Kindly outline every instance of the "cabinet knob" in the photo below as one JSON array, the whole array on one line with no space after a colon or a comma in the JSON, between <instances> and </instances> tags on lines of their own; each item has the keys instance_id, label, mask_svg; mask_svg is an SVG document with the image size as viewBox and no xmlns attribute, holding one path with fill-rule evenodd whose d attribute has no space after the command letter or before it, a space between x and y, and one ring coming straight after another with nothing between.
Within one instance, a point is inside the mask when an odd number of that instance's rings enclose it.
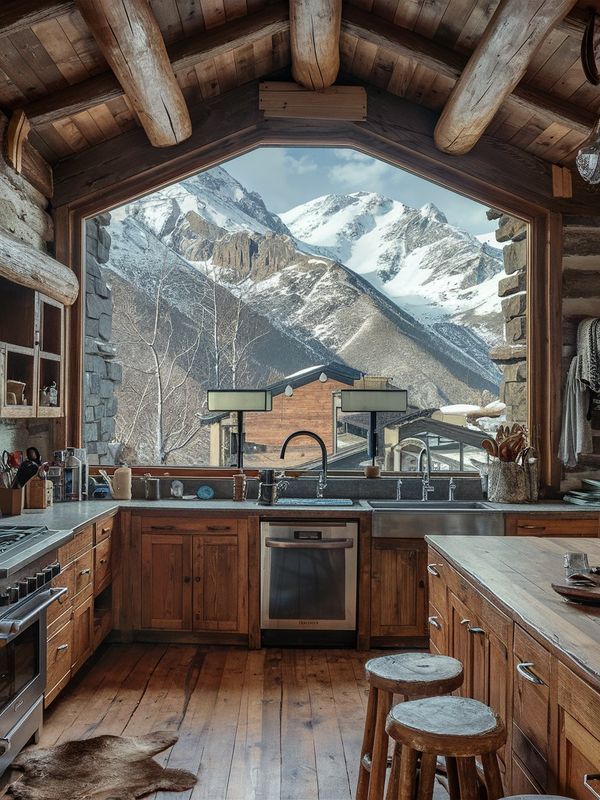
<instances>
[{"instance_id":1,"label":"cabinet knob","mask_svg":"<svg viewBox=\"0 0 600 800\"><path fill-rule=\"evenodd\" d=\"M201 578L198 576L195 577L195 582L198 583L202 582L201 581Z\"/></svg>"},{"instance_id":2,"label":"cabinet knob","mask_svg":"<svg viewBox=\"0 0 600 800\"><path fill-rule=\"evenodd\" d=\"M82 570L79 572L80 576L89 575L91 572L90 568L87 568Z\"/></svg>"},{"instance_id":3,"label":"cabinet knob","mask_svg":"<svg viewBox=\"0 0 600 800\"><path fill-rule=\"evenodd\" d=\"M437 567L442 565L436 564L429 564L428 563L427 568L428 573L436 577L440 577L440 573Z\"/></svg>"},{"instance_id":4,"label":"cabinet knob","mask_svg":"<svg viewBox=\"0 0 600 800\"><path fill-rule=\"evenodd\" d=\"M471 627L467 627L468 633L475 635L485 635L485 631L483 628L474 626L474 627L469 626Z\"/></svg>"},{"instance_id":5,"label":"cabinet knob","mask_svg":"<svg viewBox=\"0 0 600 800\"><path fill-rule=\"evenodd\" d=\"M58 651L56 652L63 652L68 650L69 648L69 644L67 643L68 644L64 644L57 646L56 650Z\"/></svg>"},{"instance_id":6,"label":"cabinet knob","mask_svg":"<svg viewBox=\"0 0 600 800\"><path fill-rule=\"evenodd\" d=\"M442 627L438 620L437 616L433 615L435 616L430 616L428 617L428 621L429 625L430 625L438 630L442 630Z\"/></svg>"},{"instance_id":7,"label":"cabinet knob","mask_svg":"<svg viewBox=\"0 0 600 800\"><path fill-rule=\"evenodd\" d=\"M191 577L189 576L184 576L183 581L187 584L191 582Z\"/></svg>"}]
</instances>

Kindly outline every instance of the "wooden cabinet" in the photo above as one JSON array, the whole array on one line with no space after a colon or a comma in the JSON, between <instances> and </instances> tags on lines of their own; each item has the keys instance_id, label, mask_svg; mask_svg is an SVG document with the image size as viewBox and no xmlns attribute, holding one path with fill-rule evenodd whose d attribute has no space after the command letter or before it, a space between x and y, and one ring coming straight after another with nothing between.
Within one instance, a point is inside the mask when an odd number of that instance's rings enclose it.
<instances>
[{"instance_id":1,"label":"wooden cabinet","mask_svg":"<svg viewBox=\"0 0 600 800\"><path fill-rule=\"evenodd\" d=\"M143 534L142 539L142 570L141 574L142 606L142 628L177 630L190 630L192 626L192 538L185 534L165 533L167 534Z\"/></svg>"},{"instance_id":2,"label":"wooden cabinet","mask_svg":"<svg viewBox=\"0 0 600 800\"><path fill-rule=\"evenodd\" d=\"M94 565L94 595L96 596L104 590L112 581L112 537L110 536L101 540L93 549Z\"/></svg>"},{"instance_id":3,"label":"wooden cabinet","mask_svg":"<svg viewBox=\"0 0 600 800\"><path fill-rule=\"evenodd\" d=\"M63 305L35 291L0 278L0 295L3 299L3 313L0 322L0 417L8 418L31 417L58 417L64 415L64 359L65 317ZM42 391L48 387L52 387L49 392Z\"/></svg>"},{"instance_id":4,"label":"wooden cabinet","mask_svg":"<svg viewBox=\"0 0 600 800\"><path fill-rule=\"evenodd\" d=\"M248 633L247 586L247 548L240 546L238 534L206 534L193 536L193 591L194 629L204 631L228 631L242 633Z\"/></svg>"},{"instance_id":5,"label":"wooden cabinet","mask_svg":"<svg viewBox=\"0 0 600 800\"><path fill-rule=\"evenodd\" d=\"M45 697L45 705L49 705L52 701L67 684L70 678L72 654L73 630L72 620L68 619L65 624L48 639L47 646L47 677Z\"/></svg>"},{"instance_id":6,"label":"wooden cabinet","mask_svg":"<svg viewBox=\"0 0 600 800\"><path fill-rule=\"evenodd\" d=\"M86 598L74 608L72 624L73 630L73 641L71 667L71 673L73 676L91 655L93 651L94 619L93 610L93 599L91 591Z\"/></svg>"},{"instance_id":7,"label":"wooden cabinet","mask_svg":"<svg viewBox=\"0 0 600 800\"><path fill-rule=\"evenodd\" d=\"M598 734L600 715L600 695L564 665L558 664L558 729L559 733L558 752L558 789L560 793L577 800L589 800L600 793L600 740Z\"/></svg>"},{"instance_id":8,"label":"wooden cabinet","mask_svg":"<svg viewBox=\"0 0 600 800\"><path fill-rule=\"evenodd\" d=\"M507 515L505 519L505 534L512 536L541 536L564 537L570 536L579 537L598 537L600 533L600 518L597 513L591 513L584 516L579 516L564 514L555 514L550 517L544 517L538 514L522 515Z\"/></svg>"},{"instance_id":9,"label":"wooden cabinet","mask_svg":"<svg viewBox=\"0 0 600 800\"><path fill-rule=\"evenodd\" d=\"M427 578L426 543L421 539L383 538L374 538L372 542L371 557L371 638L392 640L427 636Z\"/></svg>"},{"instance_id":10,"label":"wooden cabinet","mask_svg":"<svg viewBox=\"0 0 600 800\"><path fill-rule=\"evenodd\" d=\"M248 633L248 549L245 525L236 520L212 522L210 526L201 522L195 528L204 529L218 527L223 533L196 533L192 527L181 524L182 532L169 528L163 533L141 533L141 624L143 629L207 632L217 631L244 634Z\"/></svg>"}]
</instances>

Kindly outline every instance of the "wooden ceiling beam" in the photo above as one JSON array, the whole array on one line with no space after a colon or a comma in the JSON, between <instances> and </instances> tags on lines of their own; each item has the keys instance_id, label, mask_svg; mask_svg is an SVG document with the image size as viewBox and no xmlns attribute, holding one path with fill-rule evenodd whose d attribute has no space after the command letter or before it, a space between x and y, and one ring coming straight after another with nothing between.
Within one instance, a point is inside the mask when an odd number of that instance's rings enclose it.
<instances>
[{"instance_id":1,"label":"wooden ceiling beam","mask_svg":"<svg viewBox=\"0 0 600 800\"><path fill-rule=\"evenodd\" d=\"M459 79L469 61L468 57L407 29L391 25L385 21L357 7L347 6L343 9L342 32L359 38L384 49L393 54L414 60L423 66L455 81ZM587 135L595 123L597 118L595 114L566 101L527 85L519 84L507 98L507 102L548 120L548 122L557 122L583 134Z\"/></svg>"},{"instance_id":2,"label":"wooden ceiling beam","mask_svg":"<svg viewBox=\"0 0 600 800\"><path fill-rule=\"evenodd\" d=\"M70 12L75 8L75 0L46 0L46 2L38 2L38 0L4 0L0 6L0 36L8 36L39 23Z\"/></svg>"},{"instance_id":3,"label":"wooden ceiling beam","mask_svg":"<svg viewBox=\"0 0 600 800\"><path fill-rule=\"evenodd\" d=\"M469 152L483 134L502 104L516 87L524 75L531 60L552 28L567 15L575 4L575 0L546 0L534 4L516 0L502 0L492 17L460 77L451 92L435 129L434 139L437 147L444 152L457 155Z\"/></svg>"},{"instance_id":4,"label":"wooden ceiling beam","mask_svg":"<svg viewBox=\"0 0 600 800\"><path fill-rule=\"evenodd\" d=\"M342 8L342 0L290 0L290 35L293 79L300 85L310 90L325 90L336 81L340 65L340 28Z\"/></svg>"},{"instance_id":5,"label":"wooden ceiling beam","mask_svg":"<svg viewBox=\"0 0 600 800\"><path fill-rule=\"evenodd\" d=\"M172 69L159 25L151 10L147 0L77 0L77 5L98 45L136 112L142 126L152 144L157 147L174 146L191 136L191 121L183 94Z\"/></svg>"},{"instance_id":6,"label":"wooden ceiling beam","mask_svg":"<svg viewBox=\"0 0 600 800\"><path fill-rule=\"evenodd\" d=\"M167 49L172 69L175 73L209 61L218 56L230 53L242 45L252 45L265 37L289 32L289 15L287 2L279 2L254 14L243 17L175 43ZM40 127L123 96L125 92L113 74L106 72L60 90L27 104L24 110L33 127Z\"/></svg>"}]
</instances>

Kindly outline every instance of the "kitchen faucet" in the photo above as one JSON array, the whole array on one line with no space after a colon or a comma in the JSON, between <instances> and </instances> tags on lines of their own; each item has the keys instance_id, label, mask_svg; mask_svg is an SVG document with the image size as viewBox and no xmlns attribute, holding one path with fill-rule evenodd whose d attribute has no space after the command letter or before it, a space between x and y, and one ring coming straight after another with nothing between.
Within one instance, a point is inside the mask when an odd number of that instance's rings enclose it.
<instances>
[{"instance_id":1,"label":"kitchen faucet","mask_svg":"<svg viewBox=\"0 0 600 800\"><path fill-rule=\"evenodd\" d=\"M457 487L457 485L453 477L450 477L448 487L448 499L450 502L454 501L454 494Z\"/></svg>"},{"instance_id":2,"label":"kitchen faucet","mask_svg":"<svg viewBox=\"0 0 600 800\"><path fill-rule=\"evenodd\" d=\"M325 489L327 485L327 472L328 466L326 445L320 436L313 432L305 430L300 430L290 434L285 440L281 447L280 458L284 459L287 447L290 441L295 438L304 436L314 439L319 445L321 450L322 462L321 473L320 471L317 487L317 498L323 498Z\"/></svg>"}]
</instances>

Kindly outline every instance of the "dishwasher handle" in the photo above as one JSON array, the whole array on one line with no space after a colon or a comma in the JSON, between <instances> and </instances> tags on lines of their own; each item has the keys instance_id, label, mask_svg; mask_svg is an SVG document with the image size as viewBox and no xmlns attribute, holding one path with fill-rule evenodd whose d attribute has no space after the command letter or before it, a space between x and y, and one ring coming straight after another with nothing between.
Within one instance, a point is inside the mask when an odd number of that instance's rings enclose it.
<instances>
[{"instance_id":1,"label":"dishwasher handle","mask_svg":"<svg viewBox=\"0 0 600 800\"><path fill-rule=\"evenodd\" d=\"M267 538L264 545L268 548L293 549L313 549L317 550L336 549L347 549L355 547L353 538L338 538L315 540L306 539L302 540L281 539Z\"/></svg>"}]
</instances>

